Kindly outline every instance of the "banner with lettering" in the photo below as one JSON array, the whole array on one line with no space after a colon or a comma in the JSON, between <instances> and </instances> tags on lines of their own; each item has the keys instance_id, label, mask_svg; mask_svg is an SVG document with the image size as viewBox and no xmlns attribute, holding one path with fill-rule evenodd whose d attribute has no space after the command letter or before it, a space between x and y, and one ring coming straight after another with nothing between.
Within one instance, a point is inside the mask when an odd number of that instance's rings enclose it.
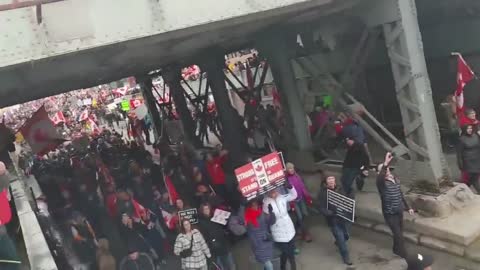
<instances>
[{"instance_id":1,"label":"banner with lettering","mask_svg":"<svg viewBox=\"0 0 480 270\"><path fill-rule=\"evenodd\" d=\"M243 196L249 200L276 188L285 182L285 177L283 160L281 156L278 152L273 152L250 163L236 169L235 172L236 177L239 184L239 188Z\"/></svg>"}]
</instances>

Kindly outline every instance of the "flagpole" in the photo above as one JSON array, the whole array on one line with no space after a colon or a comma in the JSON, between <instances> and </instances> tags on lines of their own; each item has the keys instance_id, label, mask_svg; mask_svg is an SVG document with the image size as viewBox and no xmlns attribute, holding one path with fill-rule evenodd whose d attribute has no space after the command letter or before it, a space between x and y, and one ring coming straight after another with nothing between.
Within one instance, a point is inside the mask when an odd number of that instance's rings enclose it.
<instances>
[{"instance_id":1,"label":"flagpole","mask_svg":"<svg viewBox=\"0 0 480 270\"><path fill-rule=\"evenodd\" d=\"M451 52L451 56L456 56L461 58L465 61L463 58L464 57L460 54L462 53L456 52ZM477 75L475 74L477 73L472 70L473 75L475 79L478 79ZM471 68L469 65L470 69L471 69Z\"/></svg>"}]
</instances>

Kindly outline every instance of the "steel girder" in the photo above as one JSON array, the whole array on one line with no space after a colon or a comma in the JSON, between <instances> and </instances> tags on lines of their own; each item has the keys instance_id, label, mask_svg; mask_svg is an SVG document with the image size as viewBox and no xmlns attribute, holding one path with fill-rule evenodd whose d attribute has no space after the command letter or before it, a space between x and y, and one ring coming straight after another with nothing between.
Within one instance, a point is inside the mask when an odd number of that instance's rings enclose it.
<instances>
[{"instance_id":1,"label":"steel girder","mask_svg":"<svg viewBox=\"0 0 480 270\"><path fill-rule=\"evenodd\" d=\"M431 171L432 177L420 180L426 180L438 189L440 182L444 179L449 179L448 167L441 146L439 130L432 98L432 91L426 65L422 40L418 24L415 0L395 0L395 6L390 7L397 10L400 19L383 25L383 31L394 78L397 98L401 112L407 145L411 151L410 155L413 161L420 161L425 163L424 169Z\"/></svg>"}]
</instances>

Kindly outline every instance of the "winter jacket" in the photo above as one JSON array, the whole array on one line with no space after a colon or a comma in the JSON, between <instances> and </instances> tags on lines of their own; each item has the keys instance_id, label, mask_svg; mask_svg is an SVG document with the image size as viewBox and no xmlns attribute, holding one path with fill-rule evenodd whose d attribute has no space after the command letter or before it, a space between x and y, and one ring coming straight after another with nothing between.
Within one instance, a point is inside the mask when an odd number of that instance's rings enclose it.
<instances>
[{"instance_id":1,"label":"winter jacket","mask_svg":"<svg viewBox=\"0 0 480 270\"><path fill-rule=\"evenodd\" d=\"M155 267L152 259L148 254L140 252L139 255L138 259L134 260L130 260L128 256L124 258L123 259L120 264L119 269L120 270L155 270Z\"/></svg>"},{"instance_id":2,"label":"winter jacket","mask_svg":"<svg viewBox=\"0 0 480 270\"><path fill-rule=\"evenodd\" d=\"M207 261L206 259L211 257L210 251L201 233L196 229L192 229L192 235L188 235L181 233L177 236L174 246L174 254L179 256L181 252L190 248L192 243L192 254L190 257L182 258L181 257L182 269L188 269L192 268L194 269L203 267L207 265ZM191 240L193 236L193 244Z\"/></svg>"},{"instance_id":3,"label":"winter jacket","mask_svg":"<svg viewBox=\"0 0 480 270\"><path fill-rule=\"evenodd\" d=\"M207 161L206 167L209 175L212 182L212 184L216 185L225 184L225 179L226 179L224 171L222 167L224 163L226 160L226 156L219 156L221 157L216 157L211 161Z\"/></svg>"},{"instance_id":4,"label":"winter jacket","mask_svg":"<svg viewBox=\"0 0 480 270\"><path fill-rule=\"evenodd\" d=\"M351 120L351 122L345 125L342 130L342 134L345 138L349 138L353 139L356 143L362 144L366 143L366 137L363 129L355 120Z\"/></svg>"},{"instance_id":5,"label":"winter jacket","mask_svg":"<svg viewBox=\"0 0 480 270\"><path fill-rule=\"evenodd\" d=\"M470 173L480 173L480 138L476 133L470 136L466 135L462 135L459 140L457 148L457 159L459 168L463 171Z\"/></svg>"},{"instance_id":6,"label":"winter jacket","mask_svg":"<svg viewBox=\"0 0 480 270\"><path fill-rule=\"evenodd\" d=\"M340 222L344 222L344 219L341 218L336 215L336 213L335 209L327 209L328 207L328 202L327 198L328 188L324 185L322 185L321 189L318 196L318 207L321 213L325 218L328 226L331 227ZM343 195L343 193L340 188L337 186L332 191L339 193Z\"/></svg>"},{"instance_id":7,"label":"winter jacket","mask_svg":"<svg viewBox=\"0 0 480 270\"><path fill-rule=\"evenodd\" d=\"M270 236L269 229L272 224L275 223L275 216L262 213L258 218L258 227L256 227L251 224L247 224L247 233L251 247L255 257L256 261L263 264L268 261L272 260L273 254L273 242Z\"/></svg>"},{"instance_id":8,"label":"winter jacket","mask_svg":"<svg viewBox=\"0 0 480 270\"><path fill-rule=\"evenodd\" d=\"M98 270L116 270L116 263L115 259L112 255L109 250L109 245L108 240L104 239L100 239L98 242L98 246L96 254Z\"/></svg>"},{"instance_id":9,"label":"winter jacket","mask_svg":"<svg viewBox=\"0 0 480 270\"><path fill-rule=\"evenodd\" d=\"M263 212L268 214L268 205L271 205L276 218L276 222L271 226L271 231L274 242L285 243L290 241L295 237L296 231L294 225L289 215L288 210L288 203L295 200L297 197L297 193L294 187L289 190L287 195L278 195L276 199L266 197L263 202Z\"/></svg>"},{"instance_id":10,"label":"winter jacket","mask_svg":"<svg viewBox=\"0 0 480 270\"><path fill-rule=\"evenodd\" d=\"M369 165L370 161L364 145L356 142L353 145L348 147L345 159L343 164L343 168L352 168L359 169L363 166L367 168Z\"/></svg>"},{"instance_id":11,"label":"winter jacket","mask_svg":"<svg viewBox=\"0 0 480 270\"><path fill-rule=\"evenodd\" d=\"M299 201L306 198L306 197L310 198L310 196L307 190L301 177L296 173L292 174L294 175L288 175L287 173L287 179L296 191L297 192L297 196L296 200Z\"/></svg>"},{"instance_id":12,"label":"winter jacket","mask_svg":"<svg viewBox=\"0 0 480 270\"><path fill-rule=\"evenodd\" d=\"M225 235L225 232L222 225L214 222L210 220L210 218L205 217L201 216L199 219L199 229L208 245L211 252L216 256L221 256L226 255L230 251L230 247L227 239Z\"/></svg>"}]
</instances>

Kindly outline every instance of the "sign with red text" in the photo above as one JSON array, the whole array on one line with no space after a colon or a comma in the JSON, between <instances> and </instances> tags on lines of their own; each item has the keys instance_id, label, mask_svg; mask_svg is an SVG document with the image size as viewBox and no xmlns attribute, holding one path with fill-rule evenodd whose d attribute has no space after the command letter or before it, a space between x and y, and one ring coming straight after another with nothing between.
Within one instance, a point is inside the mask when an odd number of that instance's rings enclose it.
<instances>
[{"instance_id":1,"label":"sign with red text","mask_svg":"<svg viewBox=\"0 0 480 270\"><path fill-rule=\"evenodd\" d=\"M283 161L280 154L277 152L273 152L250 163L236 169L235 172L236 177L239 184L239 189L244 197L249 200L274 189L284 183L285 179Z\"/></svg>"}]
</instances>

